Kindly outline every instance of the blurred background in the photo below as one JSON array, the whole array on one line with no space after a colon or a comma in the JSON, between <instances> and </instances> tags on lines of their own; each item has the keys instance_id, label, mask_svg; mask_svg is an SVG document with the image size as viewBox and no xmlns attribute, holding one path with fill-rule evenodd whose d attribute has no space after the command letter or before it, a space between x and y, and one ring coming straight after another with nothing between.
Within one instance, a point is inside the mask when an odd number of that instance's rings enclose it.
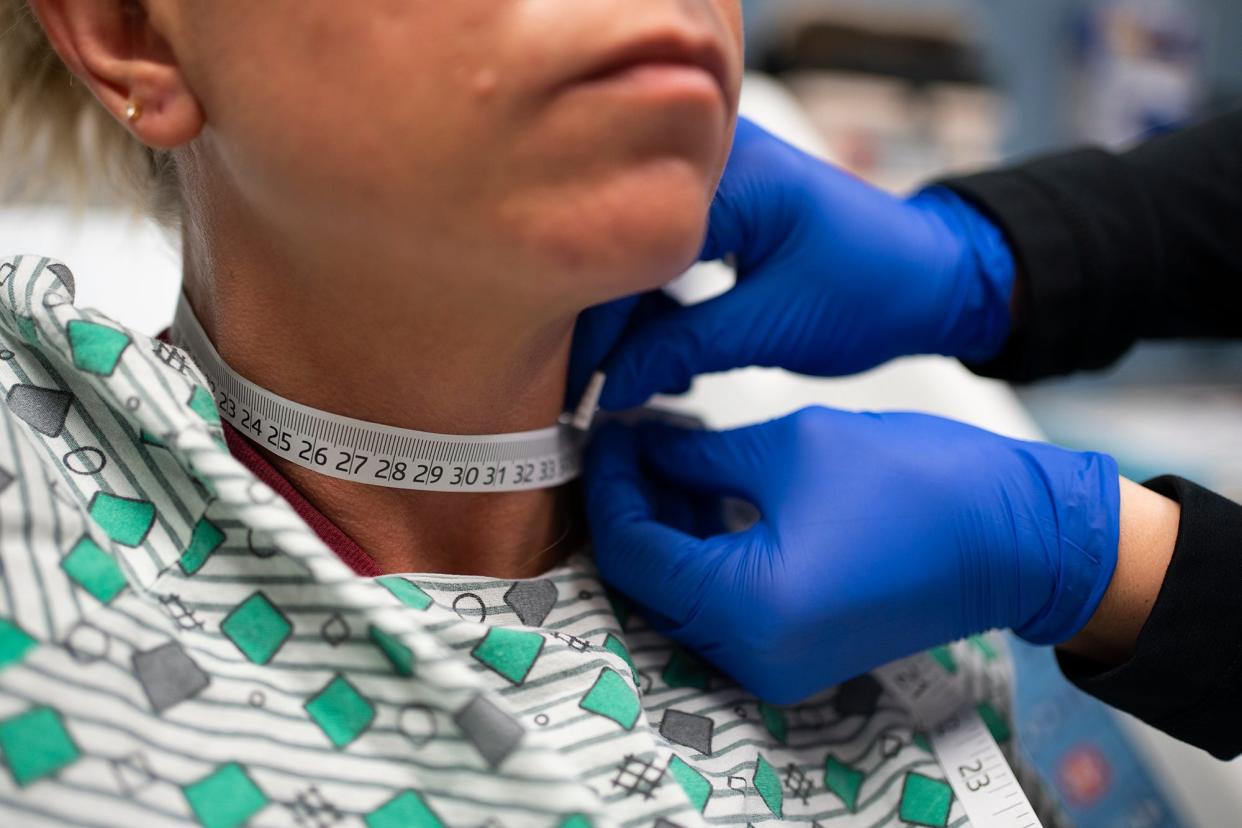
<instances>
[{"instance_id":1,"label":"blurred background","mask_svg":"<svg viewBox=\"0 0 1242 828\"><path fill-rule=\"evenodd\" d=\"M1083 143L1123 147L1143 137L1242 102L1242 0L747 0L751 67L776 79L797 100L828 157L873 182L904 192L935 176ZM1111 452L1132 479L1176 472L1242 500L1242 347L1227 343L1143 344L1111 371L1014 389L1029 426L1061 445ZM1049 778L1076 826L1242 826L1242 764L1222 765L1107 710L1064 684L1049 655L1015 643L1021 749L1030 754ZM1001 399L947 375L936 375L946 396L969 398L968 408L951 413L977 422L995 415L989 427L1020 432ZM926 383L930 366L889 382ZM879 393L882 403L899 390Z\"/></svg>"},{"instance_id":2,"label":"blurred background","mask_svg":"<svg viewBox=\"0 0 1242 828\"><path fill-rule=\"evenodd\" d=\"M1242 1L1228 0L748 0L751 65L782 80L803 105L834 159L867 179L904 191L935 175L1084 142L1118 146L1242 100ZM1121 366L1103 376L1081 377L1020 390L1021 398L1043 431L1058 442L1114 452L1129 476L1142 480L1160 473L1179 473L1242 500L1242 348L1214 343L1140 346Z\"/></svg>"},{"instance_id":3,"label":"blurred background","mask_svg":"<svg viewBox=\"0 0 1242 828\"><path fill-rule=\"evenodd\" d=\"M885 187L905 192L931 177L1085 142L1119 146L1242 101L1242 0L743 0L750 39L745 111L785 137ZM719 427L751 421L816 403L853 408L916 408L952 416L1006 433L1111 452L1131 478L1176 472L1242 500L1242 347L1223 343L1143 345L1112 371L1015 389L975 378L947 359L909 359L859 379L811 382L775 372L750 371L700 382L690 396L674 402ZM1159 828L1242 825L1242 764L1223 764L1108 711L1065 684L1048 654L1015 644L1019 725L1013 737L1050 779L1074 824L1088 828ZM78 274L78 304L98 308L134 329L155 334L170 322L180 271L176 240L110 204L103 193L83 210L50 200L17 199L0 188L0 254L43 253L66 260ZM6 169L0 150L0 180L20 179L22 170Z\"/></svg>"}]
</instances>

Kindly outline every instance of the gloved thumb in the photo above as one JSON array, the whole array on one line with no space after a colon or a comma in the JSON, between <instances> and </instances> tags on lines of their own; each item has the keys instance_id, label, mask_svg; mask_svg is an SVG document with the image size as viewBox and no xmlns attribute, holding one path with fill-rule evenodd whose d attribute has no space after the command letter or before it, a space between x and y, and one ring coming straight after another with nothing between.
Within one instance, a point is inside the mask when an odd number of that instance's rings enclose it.
<instances>
[{"instance_id":1,"label":"gloved thumb","mask_svg":"<svg viewBox=\"0 0 1242 828\"><path fill-rule=\"evenodd\" d=\"M605 359L621 337L639 302L639 296L625 298L590 308L580 314L575 330L569 365L565 409L572 411L578 404L593 373L599 370Z\"/></svg>"},{"instance_id":2,"label":"gloved thumb","mask_svg":"<svg viewBox=\"0 0 1242 828\"><path fill-rule=\"evenodd\" d=\"M660 523L655 517L658 505L655 492L642 473L638 436L634 429L611 423L597 431L587 452L584 487L587 515L591 525L596 563L604 580L678 626L692 622L705 568L710 569L715 553L713 545Z\"/></svg>"},{"instance_id":3,"label":"gloved thumb","mask_svg":"<svg viewBox=\"0 0 1242 828\"><path fill-rule=\"evenodd\" d=\"M782 366L797 370L798 363L787 356L787 342L775 329L794 329L812 324L804 317L805 305L788 296L779 302L770 295L772 286L758 278L740 280L732 289L707 301L686 308L665 297L643 299L648 311L636 314L629 330L622 336L604 366L608 380L600 403L604 409L615 411L641 406L653 395L685 393L697 376L753 366L767 367Z\"/></svg>"},{"instance_id":4,"label":"gloved thumb","mask_svg":"<svg viewBox=\"0 0 1242 828\"><path fill-rule=\"evenodd\" d=\"M600 404L611 411L640 406L655 393L683 393L697 375L756 365L773 365L784 347L773 339L774 313L796 316L795 298L786 294L773 297L763 273L778 274L797 250L811 206L806 203L805 178L823 165L750 122L739 123L733 151L711 209L709 231L701 256L706 261L734 256L739 274L737 286L721 296L693 307L664 309L631 326L605 365L608 381Z\"/></svg>"},{"instance_id":5,"label":"gloved thumb","mask_svg":"<svg viewBox=\"0 0 1242 828\"><path fill-rule=\"evenodd\" d=\"M785 243L815 205L807 203L806 178L825 169L823 164L744 118L739 124L732 153L711 207L708 235L701 256L703 261L713 261L734 254L743 273L757 269Z\"/></svg>"},{"instance_id":6,"label":"gloved thumb","mask_svg":"<svg viewBox=\"0 0 1242 828\"><path fill-rule=\"evenodd\" d=\"M615 347L604 366L607 382L599 405L607 410L617 411L641 406L655 394L677 394L687 391L696 376L735 367L728 343L735 339L736 326L740 323L738 302L731 292L699 305L683 307L662 296L659 301L665 307L644 321L636 323Z\"/></svg>"},{"instance_id":7,"label":"gloved thumb","mask_svg":"<svg viewBox=\"0 0 1242 828\"><path fill-rule=\"evenodd\" d=\"M763 485L769 476L767 458L779 456L779 446L768 445L771 429L762 425L731 431L718 432L686 429L657 424L639 426L638 433L644 463L666 481L700 493L739 498L751 502L762 511L765 502L771 500Z\"/></svg>"}]
</instances>

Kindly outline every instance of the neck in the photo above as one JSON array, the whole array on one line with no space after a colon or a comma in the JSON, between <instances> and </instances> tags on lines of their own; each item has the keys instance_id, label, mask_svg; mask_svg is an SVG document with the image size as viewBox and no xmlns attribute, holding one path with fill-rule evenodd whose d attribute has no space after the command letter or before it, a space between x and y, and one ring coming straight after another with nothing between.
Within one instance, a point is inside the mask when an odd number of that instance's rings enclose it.
<instances>
[{"instance_id":1,"label":"neck","mask_svg":"<svg viewBox=\"0 0 1242 828\"><path fill-rule=\"evenodd\" d=\"M301 248L292 256L270 243L249 244L246 234L235 234L226 245L187 235L185 292L195 312L222 358L242 376L284 397L315 408L376 423L448 434L498 434L532 430L553 425L561 411L574 316L496 297L479 297L453 288L457 274L408 269L417 265ZM432 572L510 578L535 577L560 561L582 531L563 490L474 494L408 491L383 488L325 477L268 453L268 459L319 509L375 559L385 572ZM398 274L377 283L371 273Z\"/></svg>"}]
</instances>

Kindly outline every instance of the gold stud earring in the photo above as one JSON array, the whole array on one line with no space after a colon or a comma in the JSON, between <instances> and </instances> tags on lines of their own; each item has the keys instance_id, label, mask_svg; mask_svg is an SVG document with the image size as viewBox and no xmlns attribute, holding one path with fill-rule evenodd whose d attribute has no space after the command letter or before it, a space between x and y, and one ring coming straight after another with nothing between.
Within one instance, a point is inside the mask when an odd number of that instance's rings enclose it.
<instances>
[{"instance_id":1,"label":"gold stud earring","mask_svg":"<svg viewBox=\"0 0 1242 828\"><path fill-rule=\"evenodd\" d=\"M143 109L141 102L130 98L127 104L125 112L125 116L128 122L135 123L142 117Z\"/></svg>"}]
</instances>

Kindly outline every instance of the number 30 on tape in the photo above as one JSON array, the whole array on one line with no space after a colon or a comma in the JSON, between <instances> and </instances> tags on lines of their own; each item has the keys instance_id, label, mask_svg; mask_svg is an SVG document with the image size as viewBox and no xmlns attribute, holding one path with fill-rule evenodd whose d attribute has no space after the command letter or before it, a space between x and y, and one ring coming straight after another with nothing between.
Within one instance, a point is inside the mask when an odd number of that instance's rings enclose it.
<instances>
[{"instance_id":1,"label":"number 30 on tape","mask_svg":"<svg viewBox=\"0 0 1242 828\"><path fill-rule=\"evenodd\" d=\"M324 412L281 397L240 376L223 362L183 297L176 314L172 334L205 373L221 417L253 441L290 462L331 477L391 488L453 492L505 492L556 487L578 477L584 434L568 424L517 434L470 436L443 435L377 424Z\"/></svg>"}]
</instances>

